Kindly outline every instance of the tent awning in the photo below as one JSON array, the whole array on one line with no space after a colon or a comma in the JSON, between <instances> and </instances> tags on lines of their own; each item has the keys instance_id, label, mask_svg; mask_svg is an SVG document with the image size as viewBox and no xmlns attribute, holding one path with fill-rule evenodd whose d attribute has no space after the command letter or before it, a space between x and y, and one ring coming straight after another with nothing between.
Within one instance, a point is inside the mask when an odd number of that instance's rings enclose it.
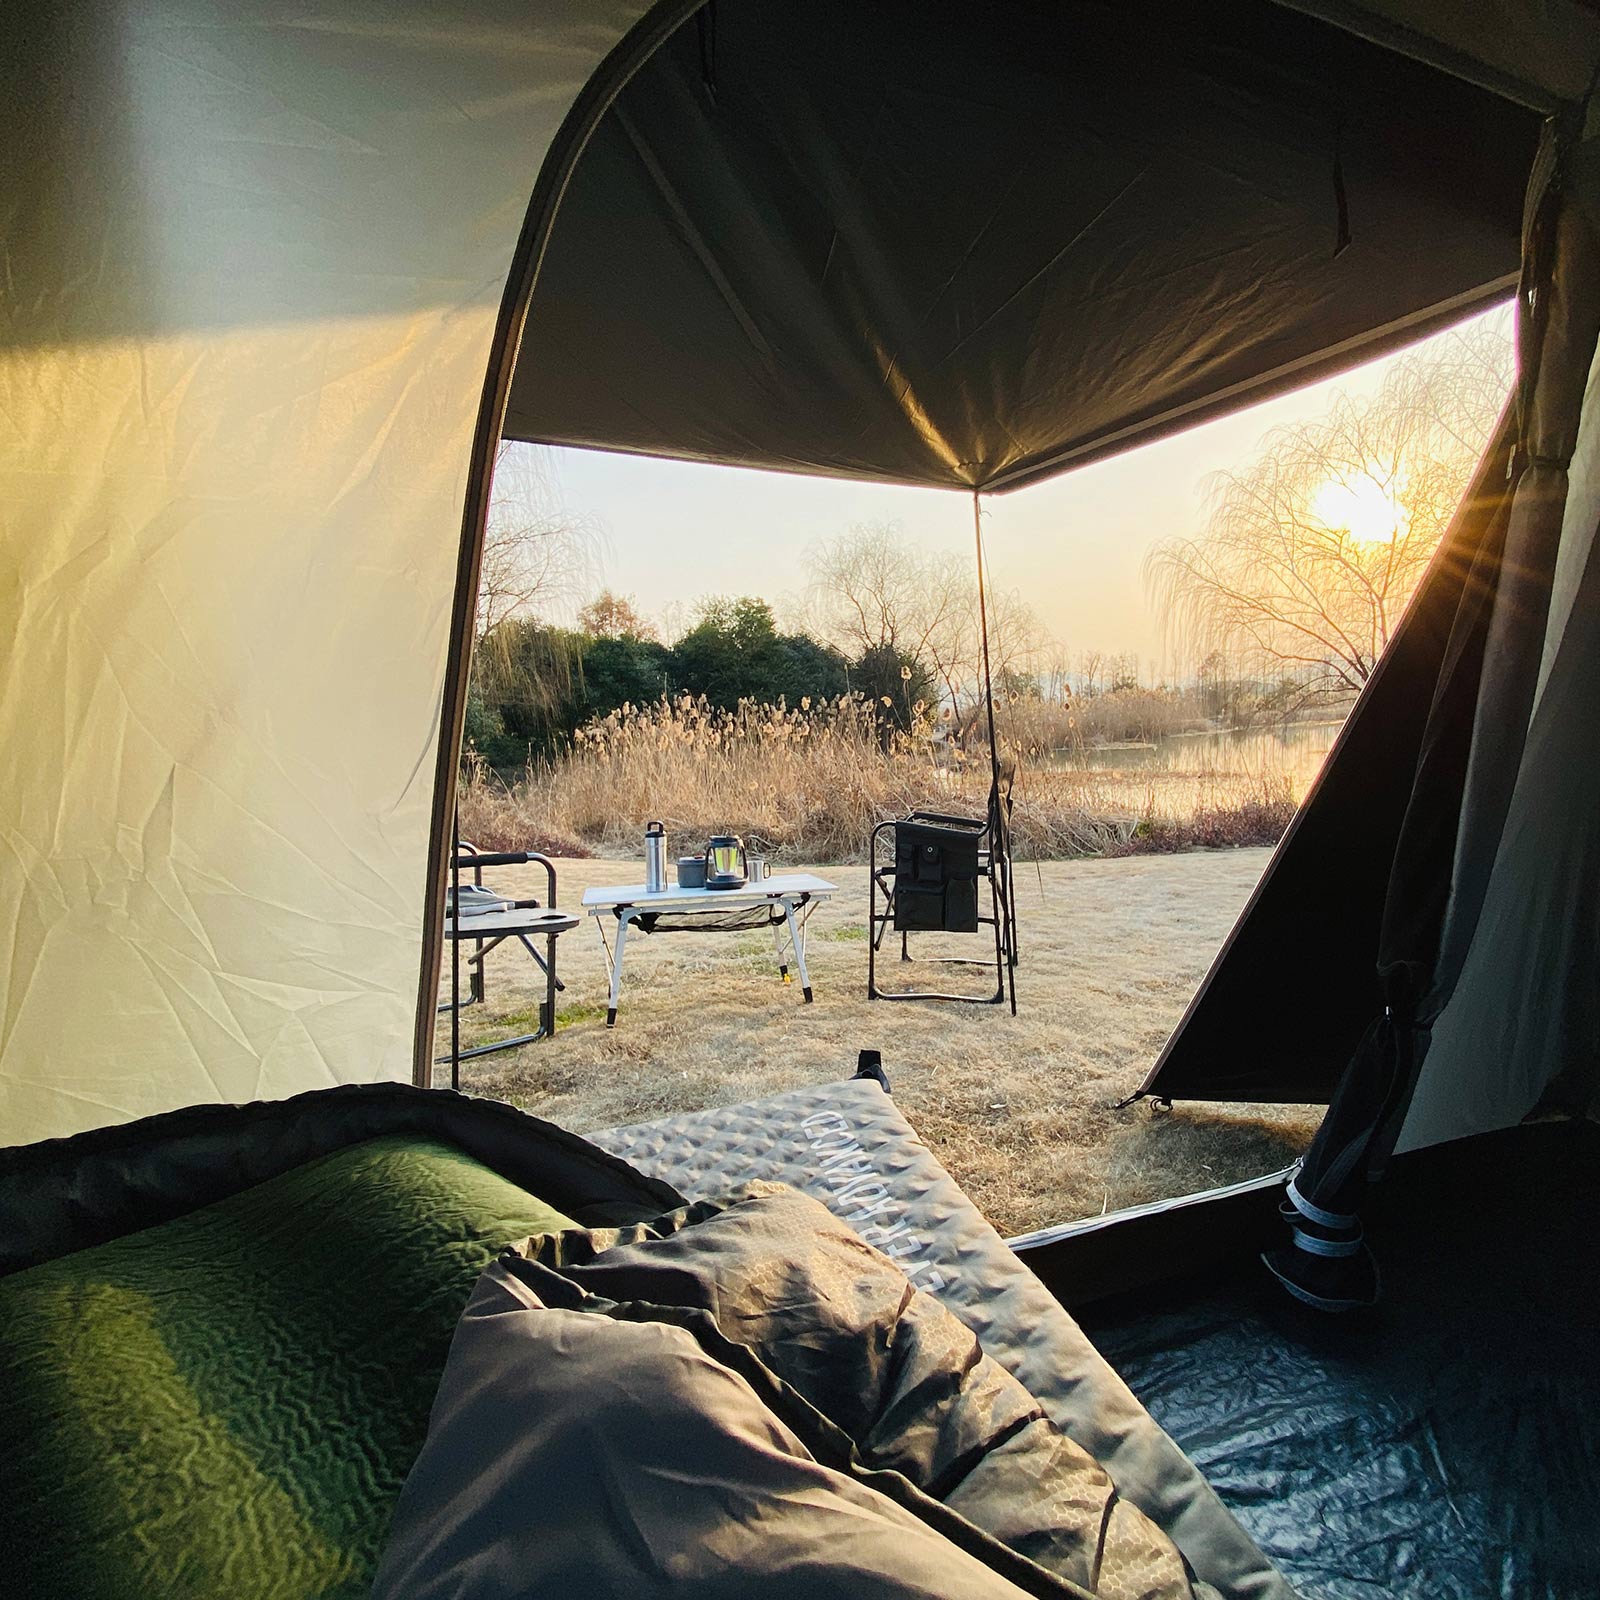
<instances>
[{"instance_id":1,"label":"tent awning","mask_svg":"<svg viewBox=\"0 0 1600 1600\"><path fill-rule=\"evenodd\" d=\"M510 438L950 488L1008 489L1349 365L1507 293L1517 267L1522 196L1540 118L1524 105L1271 0L1220 8L1023 0L1003 15L945 0L820 1L787 8L711 4L664 47L618 98L577 167L541 268L505 425Z\"/></svg>"}]
</instances>

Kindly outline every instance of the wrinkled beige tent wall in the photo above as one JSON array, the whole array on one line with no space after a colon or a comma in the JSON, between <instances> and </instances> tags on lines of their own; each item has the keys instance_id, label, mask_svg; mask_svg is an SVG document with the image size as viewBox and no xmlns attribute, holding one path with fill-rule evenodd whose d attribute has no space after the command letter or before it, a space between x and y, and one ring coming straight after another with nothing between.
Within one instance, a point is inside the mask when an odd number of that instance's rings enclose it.
<instances>
[{"instance_id":1,"label":"wrinkled beige tent wall","mask_svg":"<svg viewBox=\"0 0 1600 1600\"><path fill-rule=\"evenodd\" d=\"M11 168L0 207L0 635L8 644L0 705L0 1143L29 1141L195 1102L281 1095L325 1084L410 1076L429 826L449 619L472 434L505 278L539 163L574 96L646 5L615 0L333 0L102 0L70 6L27 0L0 20L7 70L0 135Z\"/></svg>"}]
</instances>

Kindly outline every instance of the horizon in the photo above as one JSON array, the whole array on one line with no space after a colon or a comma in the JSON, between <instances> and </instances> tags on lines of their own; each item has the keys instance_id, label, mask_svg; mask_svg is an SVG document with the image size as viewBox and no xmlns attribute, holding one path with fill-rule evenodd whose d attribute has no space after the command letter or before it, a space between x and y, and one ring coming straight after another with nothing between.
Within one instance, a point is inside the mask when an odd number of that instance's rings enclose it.
<instances>
[{"instance_id":1,"label":"horizon","mask_svg":"<svg viewBox=\"0 0 1600 1600\"><path fill-rule=\"evenodd\" d=\"M862 523L896 523L919 547L973 557L971 498L965 490L910 487L566 448L512 445L514 452L535 452L559 510L592 526L600 546L586 592L573 591L551 608L552 619L567 620L600 589L624 596L667 637L687 626L698 603L712 596L751 596L769 602L783 627L797 628L804 613L808 551ZM1143 677L1152 681L1181 677L1192 667L1169 647L1142 573L1151 546L1171 535L1197 533L1204 524L1206 480L1250 460L1273 430L1321 416L1339 393L1371 397L1394 361L1426 339L1336 376L1015 492L982 497L985 550L992 587L1020 592L1065 659L1090 651L1139 657ZM1454 326L1505 314L1500 306Z\"/></svg>"}]
</instances>

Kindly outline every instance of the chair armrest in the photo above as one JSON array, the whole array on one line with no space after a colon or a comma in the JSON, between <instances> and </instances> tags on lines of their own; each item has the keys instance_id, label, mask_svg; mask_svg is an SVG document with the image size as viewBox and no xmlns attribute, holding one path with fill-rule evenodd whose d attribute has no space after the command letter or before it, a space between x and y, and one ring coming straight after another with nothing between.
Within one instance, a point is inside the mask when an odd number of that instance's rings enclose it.
<instances>
[{"instance_id":1,"label":"chair armrest","mask_svg":"<svg viewBox=\"0 0 1600 1600\"><path fill-rule=\"evenodd\" d=\"M464 852L457 855L456 863L459 868L479 869L490 867L538 863L544 867L548 882L548 905L553 908L556 904L557 885L554 865L548 857L538 852L487 852L475 851L469 854Z\"/></svg>"}]
</instances>

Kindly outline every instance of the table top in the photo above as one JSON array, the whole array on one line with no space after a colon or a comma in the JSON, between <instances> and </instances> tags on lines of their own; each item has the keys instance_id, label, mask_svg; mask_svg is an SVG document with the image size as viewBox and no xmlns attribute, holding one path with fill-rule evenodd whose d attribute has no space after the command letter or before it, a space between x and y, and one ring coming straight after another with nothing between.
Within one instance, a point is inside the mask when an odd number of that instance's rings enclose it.
<instances>
[{"instance_id":1,"label":"table top","mask_svg":"<svg viewBox=\"0 0 1600 1600\"><path fill-rule=\"evenodd\" d=\"M582 918L572 912L559 908L538 907L534 908L517 908L477 914L463 913L460 919L458 936L455 922L447 914L444 925L446 938L486 938L523 933L560 933L577 927Z\"/></svg>"},{"instance_id":2,"label":"table top","mask_svg":"<svg viewBox=\"0 0 1600 1600\"><path fill-rule=\"evenodd\" d=\"M796 873L770 876L740 889L685 888L671 882L664 891L650 893L643 884L593 887L583 893L582 906L593 914L623 906L676 907L706 909L743 903L748 904L773 899L823 898L837 892L837 885L812 874Z\"/></svg>"}]
</instances>

